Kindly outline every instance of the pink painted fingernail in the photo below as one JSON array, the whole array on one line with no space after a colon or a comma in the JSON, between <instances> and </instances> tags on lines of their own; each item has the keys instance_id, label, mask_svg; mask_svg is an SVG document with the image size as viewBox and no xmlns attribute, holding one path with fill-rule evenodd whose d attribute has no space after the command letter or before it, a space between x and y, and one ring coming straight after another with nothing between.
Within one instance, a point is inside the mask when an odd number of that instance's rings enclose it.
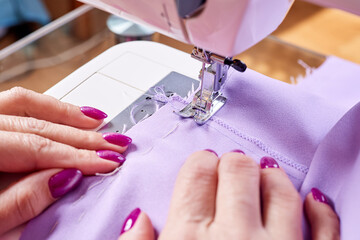
<instances>
[{"instance_id":1,"label":"pink painted fingernail","mask_svg":"<svg viewBox=\"0 0 360 240\"><path fill-rule=\"evenodd\" d=\"M107 118L108 115L100 110L92 107L86 106L82 106L84 107L80 107L81 112L85 115L89 117L97 120L101 120Z\"/></svg>"},{"instance_id":2,"label":"pink painted fingernail","mask_svg":"<svg viewBox=\"0 0 360 240\"><path fill-rule=\"evenodd\" d=\"M230 152L240 153L245 155L244 151L237 149L233 150Z\"/></svg>"},{"instance_id":3,"label":"pink painted fingernail","mask_svg":"<svg viewBox=\"0 0 360 240\"><path fill-rule=\"evenodd\" d=\"M129 231L134 225L137 219L141 212L142 211L138 208L136 208L130 213L124 222L124 223L121 230L120 235L124 233L125 232Z\"/></svg>"},{"instance_id":4,"label":"pink painted fingernail","mask_svg":"<svg viewBox=\"0 0 360 240\"><path fill-rule=\"evenodd\" d=\"M260 162L260 166L262 169L271 168L279 168L279 164L275 161L276 160L270 157L264 157L262 158L261 158Z\"/></svg>"},{"instance_id":5,"label":"pink painted fingernail","mask_svg":"<svg viewBox=\"0 0 360 240\"><path fill-rule=\"evenodd\" d=\"M112 161L122 164L123 164L126 159L123 155L117 152L109 150L99 150L95 153L101 158Z\"/></svg>"},{"instance_id":6,"label":"pink painted fingernail","mask_svg":"<svg viewBox=\"0 0 360 240\"><path fill-rule=\"evenodd\" d=\"M117 133L103 133L103 137L107 142L120 146L124 147L130 145L132 141L132 139L131 138L121 134Z\"/></svg>"},{"instance_id":7,"label":"pink painted fingernail","mask_svg":"<svg viewBox=\"0 0 360 240\"><path fill-rule=\"evenodd\" d=\"M218 155L214 150L208 149L204 149L204 151L206 151L210 152L214 154L218 157Z\"/></svg>"},{"instance_id":8,"label":"pink painted fingernail","mask_svg":"<svg viewBox=\"0 0 360 240\"><path fill-rule=\"evenodd\" d=\"M316 188L312 188L311 190L313 198L314 198L314 200L322 203L329 204L326 197L320 190Z\"/></svg>"},{"instance_id":9,"label":"pink painted fingernail","mask_svg":"<svg viewBox=\"0 0 360 240\"><path fill-rule=\"evenodd\" d=\"M81 181L83 176L81 171L77 169L72 168L70 169L66 169L59 172L54 175L49 179L48 184L51 194L53 198L58 198L64 195L70 191L74 189L79 185Z\"/></svg>"}]
</instances>

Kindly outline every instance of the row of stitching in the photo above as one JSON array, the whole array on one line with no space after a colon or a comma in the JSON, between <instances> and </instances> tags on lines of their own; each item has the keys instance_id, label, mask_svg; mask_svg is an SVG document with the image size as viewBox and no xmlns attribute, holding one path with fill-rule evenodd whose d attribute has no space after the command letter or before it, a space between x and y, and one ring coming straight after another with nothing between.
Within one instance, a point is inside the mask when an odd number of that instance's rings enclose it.
<instances>
[{"instance_id":1,"label":"row of stitching","mask_svg":"<svg viewBox=\"0 0 360 240\"><path fill-rule=\"evenodd\" d=\"M222 127L231 132L235 135L245 140L254 144L270 156L275 158L285 164L305 174L307 174L309 168L306 166L293 161L286 157L282 155L278 152L274 150L266 144L260 140L254 137L252 137L241 132L235 128L226 123L226 122L215 116L213 116L210 120Z\"/></svg>"},{"instance_id":2,"label":"row of stitching","mask_svg":"<svg viewBox=\"0 0 360 240\"><path fill-rule=\"evenodd\" d=\"M256 138L248 135L241 132L237 129L231 126L224 121L219 118L215 116L213 116L210 120L237 136L247 141L252 143L258 147L270 156L291 167L303 173L303 174L307 174L309 170L309 169L306 165L300 164L289 159L289 158L284 156L270 147L259 139ZM171 103L175 101L183 104L187 104L188 102L179 96L175 95L175 96L171 97L171 99L168 99L168 103L170 103L172 108L176 109L174 110L180 110Z\"/></svg>"},{"instance_id":3,"label":"row of stitching","mask_svg":"<svg viewBox=\"0 0 360 240\"><path fill-rule=\"evenodd\" d=\"M247 155L249 154L250 156L255 157L255 156L258 158L254 158L254 160L258 159L258 160L262 158L265 155L262 153L260 154L259 152L253 149L246 146L243 141L244 139L239 137L235 135L235 137L231 137L225 134L224 133L223 127L218 124L209 124L206 126L208 126L216 131L220 134L228 138L240 147L240 149L244 150ZM287 170L287 175L298 181L302 182L305 179L302 177L298 177L298 175L295 175L288 171ZM299 170L293 168L293 167L290 166L288 167L294 169L298 174L299 172L302 176L306 175L304 173L299 171ZM229 131L229 133L232 135L230 136L234 136L234 133ZM241 141L238 140L241 139Z\"/></svg>"}]
</instances>

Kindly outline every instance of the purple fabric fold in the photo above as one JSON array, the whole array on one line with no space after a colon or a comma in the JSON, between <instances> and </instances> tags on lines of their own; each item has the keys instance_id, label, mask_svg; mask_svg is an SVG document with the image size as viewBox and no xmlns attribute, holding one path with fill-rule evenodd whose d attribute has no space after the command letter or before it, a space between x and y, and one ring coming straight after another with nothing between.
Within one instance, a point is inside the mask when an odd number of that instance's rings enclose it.
<instances>
[{"instance_id":1,"label":"purple fabric fold","mask_svg":"<svg viewBox=\"0 0 360 240\"><path fill-rule=\"evenodd\" d=\"M172 112L184 106L184 101L176 96L169 99L167 104L151 117L140 123L126 133L133 139L133 145L129 148L126 161L120 171L113 176L87 177L78 189L58 201L29 223L22 235L22 239L117 239L122 223L130 212L137 206L148 213L157 231L161 231L166 219L174 183L179 170L188 155L195 151L210 148L221 154L234 149L240 149L257 161L265 155L274 157L286 172L303 197L310 191L311 187L317 187L328 195L341 219L342 239L355 239L360 233L355 221L360 218L355 209L360 198L360 191L357 187L357 181L360 177L359 149L360 127L360 105L356 105L350 110L347 104L335 104L329 100L329 96L320 91L310 91L309 88L291 85L277 81L250 70L243 73L232 71L224 89L224 94L229 100L223 109L205 125L200 127L191 119L182 119ZM331 58L343 70L342 81L346 83L346 79L354 76L346 70L354 72L360 71L360 66L354 67L339 59ZM325 79L336 71L327 60L322 67L314 71L313 76L317 74ZM342 89L360 87L360 81L354 81L347 85L340 85ZM360 94L352 99L360 101Z\"/></svg>"},{"instance_id":2,"label":"purple fabric fold","mask_svg":"<svg viewBox=\"0 0 360 240\"><path fill-rule=\"evenodd\" d=\"M360 231L357 224L360 219L360 208L357 206L360 199L360 189L358 185L360 181L360 103L358 103L335 125L320 144L315 153L307 175L300 190L301 195L304 196L310 191L312 187L317 187L323 191L331 201L331 203L340 218L341 230L341 239L359 239Z\"/></svg>"}]
</instances>

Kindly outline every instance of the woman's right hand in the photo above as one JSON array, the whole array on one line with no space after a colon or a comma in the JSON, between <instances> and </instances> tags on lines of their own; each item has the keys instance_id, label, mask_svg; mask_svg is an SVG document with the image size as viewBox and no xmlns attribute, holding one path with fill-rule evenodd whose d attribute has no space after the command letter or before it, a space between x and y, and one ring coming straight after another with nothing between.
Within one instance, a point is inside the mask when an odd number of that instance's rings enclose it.
<instances>
[{"instance_id":1,"label":"woman's right hand","mask_svg":"<svg viewBox=\"0 0 360 240\"><path fill-rule=\"evenodd\" d=\"M302 239L302 220L303 210L300 196L287 176L275 160L269 157L262 158L259 166L250 158L239 152L241 151L226 153L220 158L212 151L201 151L193 154L188 158L180 171L176 182L167 222L158 239L163 240L206 240L214 239L218 240L249 239L255 240L278 239L290 240ZM340 239L339 219L326 200L325 196L317 189L313 189L305 199L305 211L310 223L312 234L312 239L319 240L335 240ZM124 222L119 240L155 240L154 231L149 218L139 209L135 209Z\"/></svg>"},{"instance_id":2,"label":"woman's right hand","mask_svg":"<svg viewBox=\"0 0 360 240\"><path fill-rule=\"evenodd\" d=\"M0 181L2 188L10 183L16 173L21 173L24 177L4 189L0 193L0 236L7 231L29 220L37 215L57 199L76 187L80 183L83 174L88 175L109 172L121 165L126 160L122 154L132 140L126 136L116 133L103 134L87 130L97 128L106 116L106 114L94 108L88 107L79 107L59 101L51 97L20 88L15 88L7 91L0 93Z\"/></svg>"}]
</instances>

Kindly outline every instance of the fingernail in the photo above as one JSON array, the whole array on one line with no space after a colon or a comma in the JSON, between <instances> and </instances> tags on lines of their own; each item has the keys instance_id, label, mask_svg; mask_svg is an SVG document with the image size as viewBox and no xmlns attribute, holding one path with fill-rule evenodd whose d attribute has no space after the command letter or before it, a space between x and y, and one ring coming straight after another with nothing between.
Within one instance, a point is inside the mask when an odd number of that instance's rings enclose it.
<instances>
[{"instance_id":1,"label":"fingernail","mask_svg":"<svg viewBox=\"0 0 360 240\"><path fill-rule=\"evenodd\" d=\"M85 115L89 117L97 120L101 120L107 118L108 115L100 110L92 107L86 106L82 106L84 107L80 107L81 112Z\"/></svg>"},{"instance_id":2,"label":"fingernail","mask_svg":"<svg viewBox=\"0 0 360 240\"><path fill-rule=\"evenodd\" d=\"M240 153L245 155L244 151L237 149L233 150L230 152Z\"/></svg>"},{"instance_id":3,"label":"fingernail","mask_svg":"<svg viewBox=\"0 0 360 240\"><path fill-rule=\"evenodd\" d=\"M121 134L117 133L103 133L103 137L107 142L120 146L124 147L130 145L132 141L132 139L131 138Z\"/></svg>"},{"instance_id":4,"label":"fingernail","mask_svg":"<svg viewBox=\"0 0 360 240\"><path fill-rule=\"evenodd\" d=\"M311 190L313 198L315 199L313 200L323 203L328 204L327 198L326 197L320 190L316 188L312 188Z\"/></svg>"},{"instance_id":5,"label":"fingernail","mask_svg":"<svg viewBox=\"0 0 360 240\"><path fill-rule=\"evenodd\" d=\"M141 212L142 211L138 208L136 208L130 213L124 222L124 223L121 230L120 235L124 233L125 232L129 231L134 225L137 219Z\"/></svg>"},{"instance_id":6,"label":"fingernail","mask_svg":"<svg viewBox=\"0 0 360 240\"><path fill-rule=\"evenodd\" d=\"M276 160L270 157L264 157L262 158L261 158L260 162L260 166L262 169L269 168L279 168L279 164L275 161Z\"/></svg>"},{"instance_id":7,"label":"fingernail","mask_svg":"<svg viewBox=\"0 0 360 240\"><path fill-rule=\"evenodd\" d=\"M210 152L214 154L218 157L218 155L214 150L208 149L204 149L204 151L206 151Z\"/></svg>"},{"instance_id":8,"label":"fingernail","mask_svg":"<svg viewBox=\"0 0 360 240\"><path fill-rule=\"evenodd\" d=\"M117 152L109 150L98 150L100 151L96 151L96 153L99 157L104 159L113 161L118 163L123 164L123 163L126 159L123 155Z\"/></svg>"},{"instance_id":9,"label":"fingernail","mask_svg":"<svg viewBox=\"0 0 360 240\"><path fill-rule=\"evenodd\" d=\"M83 176L81 171L77 169L72 168L70 169L66 169L59 172L54 175L49 179L48 183L51 194L53 198L58 198L64 195L70 191L74 189L79 185L81 181Z\"/></svg>"}]
</instances>

